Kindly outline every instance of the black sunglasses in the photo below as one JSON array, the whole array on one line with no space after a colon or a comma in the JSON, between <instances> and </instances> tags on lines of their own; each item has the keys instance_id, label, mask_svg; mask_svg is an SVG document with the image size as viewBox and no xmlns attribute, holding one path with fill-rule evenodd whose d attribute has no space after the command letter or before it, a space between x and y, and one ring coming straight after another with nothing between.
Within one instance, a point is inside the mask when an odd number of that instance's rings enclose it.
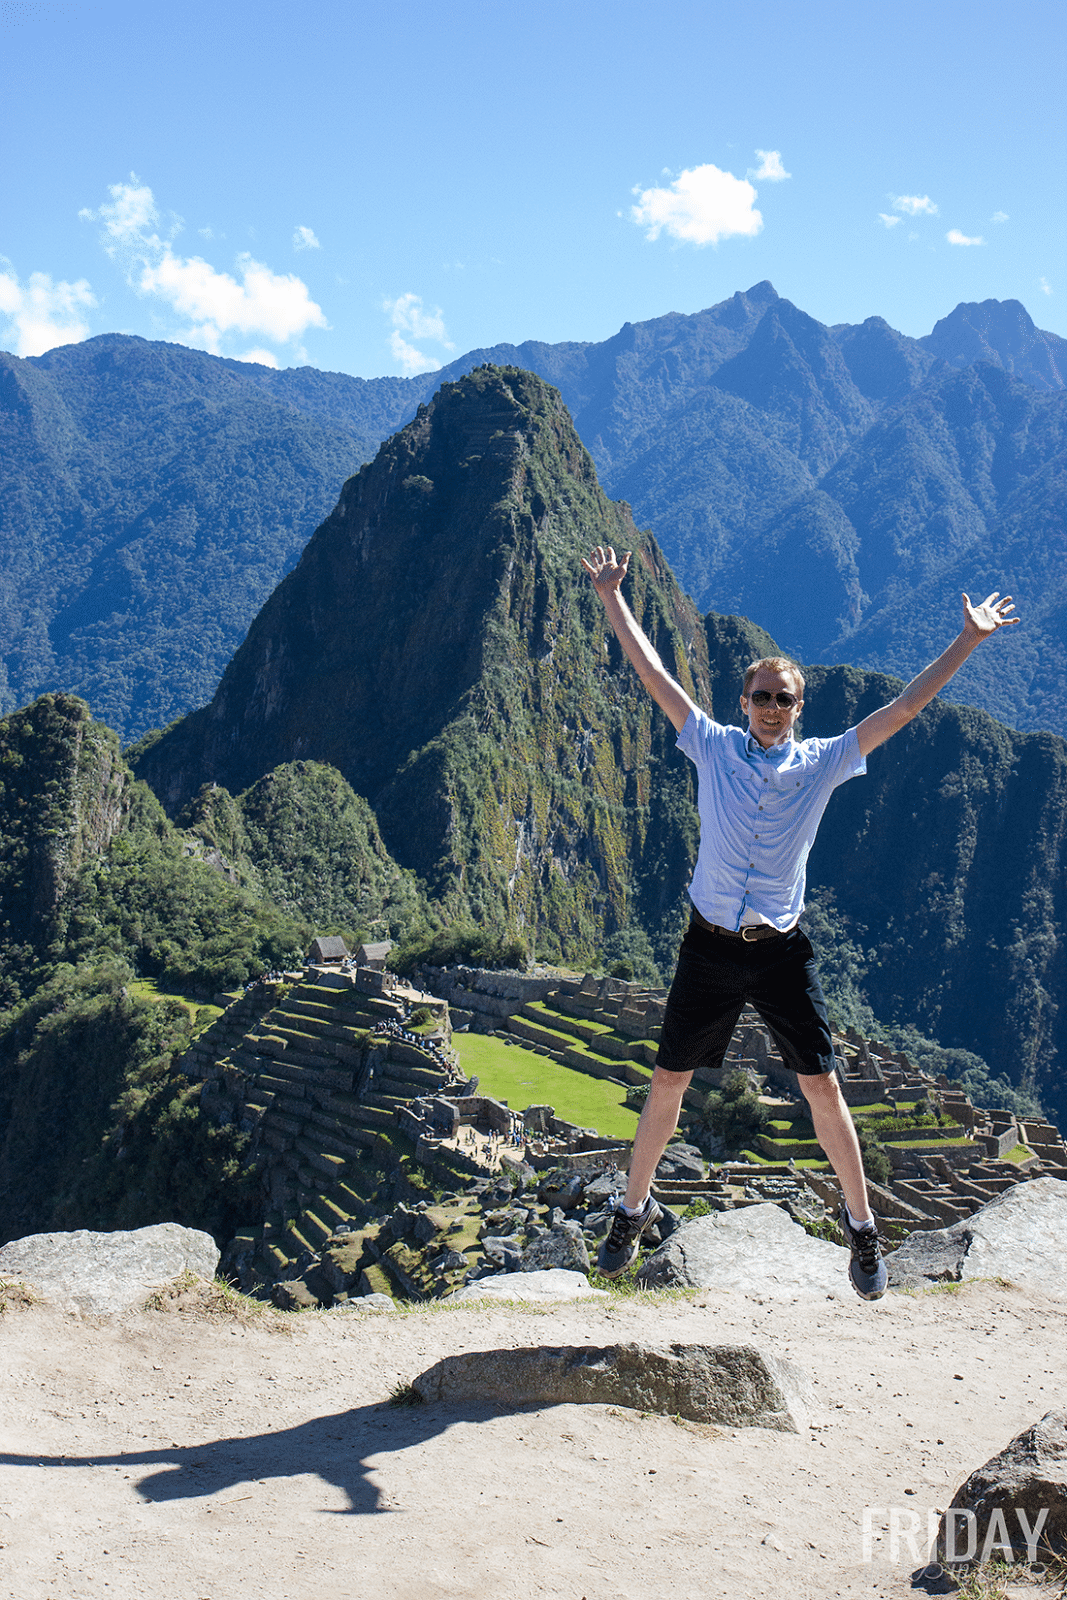
<instances>
[{"instance_id":1,"label":"black sunglasses","mask_svg":"<svg viewBox=\"0 0 1067 1600\"><path fill-rule=\"evenodd\" d=\"M792 693L785 691L779 691L774 694L764 690L758 690L751 693L749 697L753 705L763 708L770 705L773 701L780 710L791 710L797 703L797 697Z\"/></svg>"}]
</instances>

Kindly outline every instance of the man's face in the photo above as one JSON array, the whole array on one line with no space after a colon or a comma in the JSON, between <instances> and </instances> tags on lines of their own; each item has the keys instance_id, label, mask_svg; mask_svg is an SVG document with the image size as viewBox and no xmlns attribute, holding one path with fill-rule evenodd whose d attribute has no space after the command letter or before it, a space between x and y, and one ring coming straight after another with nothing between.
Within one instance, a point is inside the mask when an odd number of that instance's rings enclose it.
<instances>
[{"instance_id":1,"label":"man's face","mask_svg":"<svg viewBox=\"0 0 1067 1600\"><path fill-rule=\"evenodd\" d=\"M741 694L740 701L743 712L749 720L749 731L763 748L768 749L784 740L789 734L801 712L803 701L798 696L798 686L792 675L761 666L754 675L747 694ZM788 708L779 707L775 698L778 693L786 693L794 697L794 704ZM753 695L768 692L772 698L768 704L754 704Z\"/></svg>"}]
</instances>

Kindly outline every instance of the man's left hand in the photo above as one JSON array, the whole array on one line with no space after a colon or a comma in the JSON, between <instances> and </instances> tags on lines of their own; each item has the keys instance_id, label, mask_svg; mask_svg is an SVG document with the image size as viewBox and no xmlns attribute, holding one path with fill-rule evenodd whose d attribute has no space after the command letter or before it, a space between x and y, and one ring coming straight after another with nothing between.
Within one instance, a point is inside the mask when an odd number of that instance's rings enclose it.
<instances>
[{"instance_id":1,"label":"man's left hand","mask_svg":"<svg viewBox=\"0 0 1067 1600\"><path fill-rule=\"evenodd\" d=\"M1014 607L1011 596L1000 598L999 591L994 591L981 604L974 605L966 593L962 595L964 614L964 630L980 641L1001 627L1018 623L1021 618L1007 615Z\"/></svg>"}]
</instances>

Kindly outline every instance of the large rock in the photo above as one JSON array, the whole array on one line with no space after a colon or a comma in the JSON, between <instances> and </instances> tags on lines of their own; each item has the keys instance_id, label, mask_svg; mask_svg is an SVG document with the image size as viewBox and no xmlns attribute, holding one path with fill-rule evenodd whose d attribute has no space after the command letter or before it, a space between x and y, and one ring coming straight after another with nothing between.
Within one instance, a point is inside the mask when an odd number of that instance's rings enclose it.
<instances>
[{"instance_id":1,"label":"large rock","mask_svg":"<svg viewBox=\"0 0 1067 1600\"><path fill-rule=\"evenodd\" d=\"M584 1186L582 1177L578 1172L556 1169L543 1176L538 1188L538 1198L542 1203L551 1207L558 1207L563 1211L572 1210L582 1202Z\"/></svg>"},{"instance_id":2,"label":"large rock","mask_svg":"<svg viewBox=\"0 0 1067 1600\"><path fill-rule=\"evenodd\" d=\"M850 1293L847 1250L810 1236L777 1205L767 1203L700 1217L681 1225L661 1247L648 1257L635 1276L645 1287L694 1287L738 1290L776 1297L791 1297L805 1294Z\"/></svg>"},{"instance_id":3,"label":"large rock","mask_svg":"<svg viewBox=\"0 0 1067 1600\"><path fill-rule=\"evenodd\" d=\"M792 1364L750 1346L672 1345L660 1347L628 1342L620 1345L490 1350L446 1357L414 1380L414 1386L424 1399L455 1402L473 1400L509 1407L571 1403L595 1403L617 1405L731 1427L755 1426L793 1433L806 1426L815 1397L808 1377Z\"/></svg>"},{"instance_id":4,"label":"large rock","mask_svg":"<svg viewBox=\"0 0 1067 1600\"><path fill-rule=\"evenodd\" d=\"M701 1151L694 1145L679 1143L667 1147L656 1169L656 1177L666 1180L683 1181L688 1179L701 1180L706 1176L706 1164Z\"/></svg>"},{"instance_id":5,"label":"large rock","mask_svg":"<svg viewBox=\"0 0 1067 1600\"><path fill-rule=\"evenodd\" d=\"M481 1247L488 1260L498 1266L509 1271L519 1271L526 1240L521 1233L507 1236L487 1236L481 1240Z\"/></svg>"},{"instance_id":6,"label":"large rock","mask_svg":"<svg viewBox=\"0 0 1067 1600\"><path fill-rule=\"evenodd\" d=\"M528 1244L522 1254L522 1271L531 1271L556 1268L586 1274L590 1269L590 1258L584 1238L577 1227L569 1228L564 1225L555 1228Z\"/></svg>"},{"instance_id":7,"label":"large rock","mask_svg":"<svg viewBox=\"0 0 1067 1600\"><path fill-rule=\"evenodd\" d=\"M1067 1554L1067 1410L1054 1410L1010 1442L1005 1449L971 1474L955 1495L939 1526L938 1549L943 1559L988 1559L1002 1540L1012 1546L1017 1556L1033 1560L1041 1553Z\"/></svg>"},{"instance_id":8,"label":"large rock","mask_svg":"<svg viewBox=\"0 0 1067 1600\"><path fill-rule=\"evenodd\" d=\"M533 1302L566 1301L584 1297L608 1297L609 1292L591 1287L584 1273L558 1268L491 1275L464 1286L448 1297L449 1304L460 1300L488 1298Z\"/></svg>"},{"instance_id":9,"label":"large rock","mask_svg":"<svg viewBox=\"0 0 1067 1600\"><path fill-rule=\"evenodd\" d=\"M61 1301L88 1313L105 1315L137 1308L154 1291L188 1271L211 1280L221 1256L210 1235L169 1222L131 1231L103 1233L85 1231L31 1235L0 1248L0 1275L19 1279L35 1286L46 1299Z\"/></svg>"},{"instance_id":10,"label":"large rock","mask_svg":"<svg viewBox=\"0 0 1067 1600\"><path fill-rule=\"evenodd\" d=\"M945 1229L912 1233L887 1260L890 1286L899 1288L922 1287L938 1282L1000 1277L1019 1285L1030 1285L1053 1297L1067 1298L1067 1282L1062 1273L1067 1254L1067 1182L1049 1177L1021 1182L986 1203L972 1216Z\"/></svg>"}]
</instances>

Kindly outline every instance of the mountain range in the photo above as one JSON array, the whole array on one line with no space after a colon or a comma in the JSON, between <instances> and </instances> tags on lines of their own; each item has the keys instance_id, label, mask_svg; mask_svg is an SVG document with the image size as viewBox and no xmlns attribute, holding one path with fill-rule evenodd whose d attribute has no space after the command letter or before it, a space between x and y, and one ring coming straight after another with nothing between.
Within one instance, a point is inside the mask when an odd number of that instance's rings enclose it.
<instances>
[{"instance_id":1,"label":"mountain range","mask_svg":"<svg viewBox=\"0 0 1067 1600\"><path fill-rule=\"evenodd\" d=\"M827 328L761 283L704 312L627 325L603 343L501 345L469 353L438 374L365 380L305 368L280 372L115 334L25 360L0 354L0 709L10 709L51 688L79 693L128 740L205 703L254 616L335 503L342 483L445 384L487 363L529 369L558 387L607 494L628 503L700 610L744 613L802 659L845 662L912 675L954 625L960 589L1012 591L1027 624L1009 670L978 655L951 691L1023 730L1047 726L1067 643L1064 531L1067 341L1037 329L1018 301L960 305L922 340L904 337L879 318Z\"/></svg>"},{"instance_id":2,"label":"mountain range","mask_svg":"<svg viewBox=\"0 0 1067 1600\"><path fill-rule=\"evenodd\" d=\"M534 954L583 964L619 935L640 939L668 967L684 919L697 830L690 768L617 647L578 559L592 542L634 548L629 600L675 676L722 721L736 720L744 662L775 647L748 619L700 612L678 586L656 542L634 528L628 506L608 500L557 392L525 370L484 365L441 390L345 487L337 506L256 618L209 704L128 752L135 769L179 821L298 762L327 762L369 803L391 858L418 877L447 917L520 930ZM877 1017L982 1056L1015 1084L1037 1091L1058 1115L1067 1111L1060 1062L1067 1051L1067 1018L1054 999L1063 987L1067 914L1067 742L1051 734L1020 734L974 708L938 702L871 759L869 776L835 795L810 860L810 882L853 966L854 986ZM838 733L898 693L900 680L844 665L809 670L804 733ZM997 671L1009 672L1018 629L982 645Z\"/></svg>"}]
</instances>

